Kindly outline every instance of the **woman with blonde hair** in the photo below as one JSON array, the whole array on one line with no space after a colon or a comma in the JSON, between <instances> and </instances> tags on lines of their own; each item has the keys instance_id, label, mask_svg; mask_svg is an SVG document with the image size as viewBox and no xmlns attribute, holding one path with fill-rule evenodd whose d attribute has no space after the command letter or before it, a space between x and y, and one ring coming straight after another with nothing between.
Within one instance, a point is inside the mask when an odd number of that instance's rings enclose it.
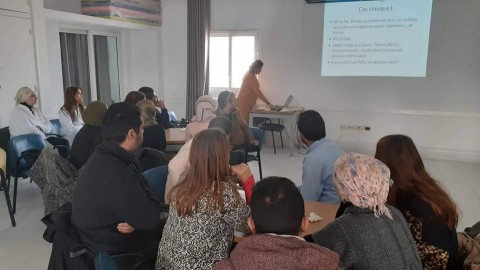
<instances>
[{"instance_id":1,"label":"woman with blonde hair","mask_svg":"<svg viewBox=\"0 0 480 270\"><path fill-rule=\"evenodd\" d=\"M193 138L189 158L189 168L180 183L173 188L167 196L170 203L169 215L159 247L157 260L156 269L211 269L216 262L228 257L229 251L233 241L233 231L248 232L247 219L250 214L250 209L247 205L250 201L254 181L250 170L246 164L229 166L230 149L227 137L223 132L217 129L208 129L200 132ZM247 203L242 199L232 178L233 175L244 187Z\"/></svg>"},{"instance_id":2,"label":"woman with blonde hair","mask_svg":"<svg viewBox=\"0 0 480 270\"><path fill-rule=\"evenodd\" d=\"M12 112L9 123L10 134L12 138L20 135L31 134L39 134L44 140L47 134L51 131L52 127L51 123L38 108L33 106L37 104L38 100L36 93L28 87L21 87L17 93L15 99L17 105Z\"/></svg>"},{"instance_id":3,"label":"woman with blonde hair","mask_svg":"<svg viewBox=\"0 0 480 270\"><path fill-rule=\"evenodd\" d=\"M144 123L144 129L143 142L142 147L148 147L156 149L160 151L165 151L166 145L166 137L164 128L156 122L155 117L156 113L156 109L152 101L148 100L139 100L136 104L139 108L141 113L141 117Z\"/></svg>"},{"instance_id":4,"label":"woman with blonde hair","mask_svg":"<svg viewBox=\"0 0 480 270\"><path fill-rule=\"evenodd\" d=\"M81 88L77 87L68 87L64 93L64 104L61 108L59 112L59 120L61 124L61 135L69 141L71 146L75 137L79 130L83 127L84 123L82 117L82 113L84 109L83 102L83 96Z\"/></svg>"}]
</instances>

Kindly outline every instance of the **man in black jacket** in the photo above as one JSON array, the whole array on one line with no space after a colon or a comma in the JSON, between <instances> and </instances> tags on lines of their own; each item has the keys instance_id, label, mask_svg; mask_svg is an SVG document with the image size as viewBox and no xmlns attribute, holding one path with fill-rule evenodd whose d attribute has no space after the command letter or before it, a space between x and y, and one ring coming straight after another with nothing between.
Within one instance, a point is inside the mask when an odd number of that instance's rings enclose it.
<instances>
[{"instance_id":1,"label":"man in black jacket","mask_svg":"<svg viewBox=\"0 0 480 270\"><path fill-rule=\"evenodd\" d=\"M139 252L149 256L153 251L155 255L159 239L155 237L153 231L160 226L160 208L159 203L152 195L149 187L143 178L134 153L142 144L143 136L143 125L138 108L126 103L118 103L110 106L104 117L102 128L103 143L99 145L82 168L73 194L72 211L72 223L78 231L83 244L93 252L105 251L111 254Z\"/></svg>"},{"instance_id":2,"label":"man in black jacket","mask_svg":"<svg viewBox=\"0 0 480 270\"><path fill-rule=\"evenodd\" d=\"M160 125L165 129L173 128L174 127L170 122L170 118L165 104L163 100L158 100L157 96L155 94L154 90L150 87L143 86L145 87L141 87L138 91L144 94L146 99L152 101L155 106L160 108L162 110L160 111L157 110L155 117L156 122Z\"/></svg>"}]
</instances>

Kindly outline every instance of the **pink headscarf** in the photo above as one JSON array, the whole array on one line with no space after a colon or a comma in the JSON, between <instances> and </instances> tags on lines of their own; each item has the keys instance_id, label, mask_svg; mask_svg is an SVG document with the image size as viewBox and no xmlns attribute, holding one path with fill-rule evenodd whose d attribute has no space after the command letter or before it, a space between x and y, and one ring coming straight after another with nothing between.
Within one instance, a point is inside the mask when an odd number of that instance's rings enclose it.
<instances>
[{"instance_id":1,"label":"pink headscarf","mask_svg":"<svg viewBox=\"0 0 480 270\"><path fill-rule=\"evenodd\" d=\"M389 209L385 205L389 191L390 171L388 167L380 161L371 156L355 153L348 153L338 158L334 165L334 183L339 197L344 201L349 201L354 205L361 208L368 208L374 211L374 214L377 218L382 215L386 215L388 218L393 219Z\"/></svg>"}]
</instances>

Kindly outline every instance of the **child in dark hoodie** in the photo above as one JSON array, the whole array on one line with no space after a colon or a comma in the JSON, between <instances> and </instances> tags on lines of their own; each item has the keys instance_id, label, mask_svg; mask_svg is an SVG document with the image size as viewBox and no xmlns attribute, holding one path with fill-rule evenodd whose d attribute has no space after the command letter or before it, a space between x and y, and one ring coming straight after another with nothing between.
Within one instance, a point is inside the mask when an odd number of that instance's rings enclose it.
<instances>
[{"instance_id":1,"label":"child in dark hoodie","mask_svg":"<svg viewBox=\"0 0 480 270\"><path fill-rule=\"evenodd\" d=\"M338 269L339 263L339 255L329 249L307 242L299 235L307 229L309 222L305 215L304 200L293 182L286 178L278 177L269 177L256 184L251 199L251 211L252 215L248 220L248 224L253 234L240 242L233 251L228 258L224 259L216 264L214 269L260 269L264 270L271 269L282 269L286 270L293 269Z\"/></svg>"}]
</instances>

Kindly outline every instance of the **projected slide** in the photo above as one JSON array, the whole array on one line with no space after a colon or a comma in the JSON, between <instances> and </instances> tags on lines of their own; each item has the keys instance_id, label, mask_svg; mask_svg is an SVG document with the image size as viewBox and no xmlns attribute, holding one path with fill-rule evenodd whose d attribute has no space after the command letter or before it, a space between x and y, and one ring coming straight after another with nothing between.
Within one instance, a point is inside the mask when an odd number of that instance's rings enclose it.
<instances>
[{"instance_id":1,"label":"projected slide","mask_svg":"<svg viewBox=\"0 0 480 270\"><path fill-rule=\"evenodd\" d=\"M432 6L432 0L384 0L376 1L333 3L325 4L323 43L322 76L390 76L413 77L426 77L426 71Z\"/></svg>"}]
</instances>

